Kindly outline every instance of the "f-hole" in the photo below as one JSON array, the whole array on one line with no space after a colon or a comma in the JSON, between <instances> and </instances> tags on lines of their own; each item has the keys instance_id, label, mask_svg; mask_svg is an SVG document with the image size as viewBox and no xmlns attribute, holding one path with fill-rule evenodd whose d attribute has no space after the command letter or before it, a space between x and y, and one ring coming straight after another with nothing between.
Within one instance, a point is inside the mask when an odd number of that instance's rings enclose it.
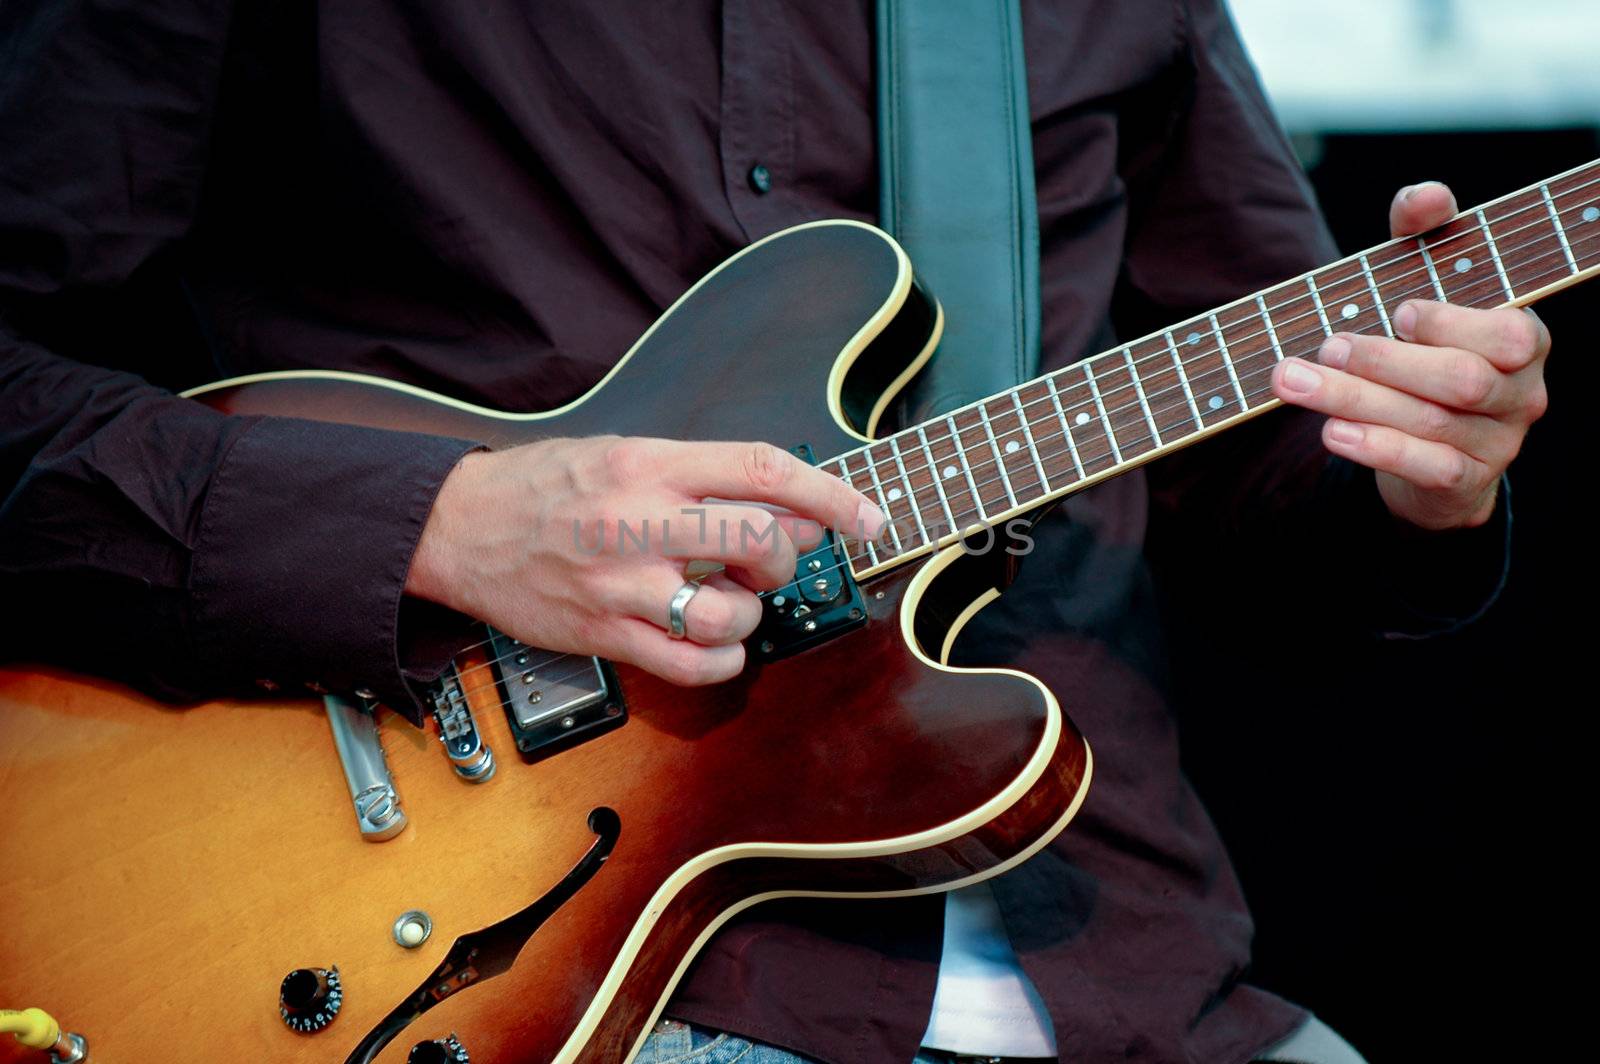
<instances>
[{"instance_id":1,"label":"f-hole","mask_svg":"<svg viewBox=\"0 0 1600 1064\"><path fill-rule=\"evenodd\" d=\"M527 907L490 926L457 938L444 960L419 987L373 1028L346 1059L345 1064L369 1064L406 1026L440 1002L473 985L502 974L511 968L521 950L539 927L597 874L614 848L621 831L620 816L607 806L591 811L587 826L597 836L590 848L561 881Z\"/></svg>"}]
</instances>

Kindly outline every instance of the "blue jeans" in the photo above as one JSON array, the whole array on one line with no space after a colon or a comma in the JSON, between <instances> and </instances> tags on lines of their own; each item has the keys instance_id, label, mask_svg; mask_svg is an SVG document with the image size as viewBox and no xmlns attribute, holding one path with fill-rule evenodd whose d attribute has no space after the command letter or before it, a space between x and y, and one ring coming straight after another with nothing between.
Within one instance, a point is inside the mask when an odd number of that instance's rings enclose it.
<instances>
[{"instance_id":1,"label":"blue jeans","mask_svg":"<svg viewBox=\"0 0 1600 1064\"><path fill-rule=\"evenodd\" d=\"M728 1034L705 1030L675 1021L665 1020L657 1024L633 1064L815 1064L811 1060L788 1051ZM919 1054L914 1064L939 1064L932 1059Z\"/></svg>"},{"instance_id":2,"label":"blue jeans","mask_svg":"<svg viewBox=\"0 0 1600 1064\"><path fill-rule=\"evenodd\" d=\"M653 1030L633 1064L815 1064L811 1060L788 1051L728 1034L705 1030L675 1021L663 1020ZM1260 1059L1297 1064L1366 1064L1358 1052L1313 1015L1302 1027L1276 1046L1265 1051ZM911 1064L943 1064L940 1058L920 1053Z\"/></svg>"}]
</instances>

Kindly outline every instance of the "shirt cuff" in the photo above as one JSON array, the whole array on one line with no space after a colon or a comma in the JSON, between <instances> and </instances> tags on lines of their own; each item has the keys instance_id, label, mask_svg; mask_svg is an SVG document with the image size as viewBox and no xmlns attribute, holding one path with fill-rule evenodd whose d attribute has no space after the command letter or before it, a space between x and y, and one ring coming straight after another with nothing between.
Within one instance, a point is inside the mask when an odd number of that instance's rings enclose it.
<instances>
[{"instance_id":1,"label":"shirt cuff","mask_svg":"<svg viewBox=\"0 0 1600 1064\"><path fill-rule=\"evenodd\" d=\"M416 610L402 594L414 549L441 485L463 455L481 445L465 440L288 418L257 419L236 440L212 478L202 512L190 575L200 665L219 687L321 692L367 691L417 722L424 712L411 682L431 680L466 639L465 619L446 610ZM407 625L402 644L402 601Z\"/></svg>"},{"instance_id":2,"label":"shirt cuff","mask_svg":"<svg viewBox=\"0 0 1600 1064\"><path fill-rule=\"evenodd\" d=\"M1371 626L1376 633L1387 639L1421 639L1454 633L1479 619L1500 597L1509 576L1512 521L1510 478L1502 474L1492 515L1485 524L1472 528L1437 531L1423 530L1389 512L1370 472L1353 466L1365 497L1360 503L1362 535L1372 548L1366 556L1380 582L1382 610Z\"/></svg>"}]
</instances>

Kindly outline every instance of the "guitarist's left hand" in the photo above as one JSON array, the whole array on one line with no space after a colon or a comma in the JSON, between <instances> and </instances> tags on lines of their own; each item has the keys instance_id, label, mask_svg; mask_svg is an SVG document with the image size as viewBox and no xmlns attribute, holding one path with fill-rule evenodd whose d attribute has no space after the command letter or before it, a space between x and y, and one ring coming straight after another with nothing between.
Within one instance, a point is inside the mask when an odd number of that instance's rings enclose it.
<instances>
[{"instance_id":1,"label":"guitarist's left hand","mask_svg":"<svg viewBox=\"0 0 1600 1064\"><path fill-rule=\"evenodd\" d=\"M1397 338L1339 333L1323 343L1316 363L1286 358L1274 371L1273 390L1281 400L1330 415L1321 435L1330 451L1375 470L1380 494L1391 513L1425 529L1478 527L1492 516L1499 478L1519 451L1530 425L1544 413L1548 399L1542 370L1550 348L1550 333L1531 311L1522 309L1469 309L1427 300L1411 300L1394 309L1391 318ZM1401 190L1390 209L1392 236L1416 235L1441 224L1458 213L1454 196L1446 186L1431 182Z\"/></svg>"}]
</instances>

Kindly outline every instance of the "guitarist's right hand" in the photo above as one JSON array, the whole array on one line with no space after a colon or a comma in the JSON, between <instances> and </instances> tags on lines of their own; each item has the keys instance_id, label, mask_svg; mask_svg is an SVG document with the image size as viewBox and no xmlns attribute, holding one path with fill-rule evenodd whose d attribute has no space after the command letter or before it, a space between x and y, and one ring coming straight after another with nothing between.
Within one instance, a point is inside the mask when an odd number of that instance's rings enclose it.
<instances>
[{"instance_id":1,"label":"guitarist's right hand","mask_svg":"<svg viewBox=\"0 0 1600 1064\"><path fill-rule=\"evenodd\" d=\"M417 544L405 591L480 619L532 646L630 663L680 685L708 684L732 678L744 668L744 640L759 624L761 609L756 593L792 581L798 549L816 543L822 525L859 539L877 536L885 515L860 492L778 448L762 443L686 442L612 437L546 440L502 451L469 453L445 481ZM684 568L691 561L720 563L725 569L706 578L684 612L687 638L675 641L666 632L668 605L685 581Z\"/></svg>"}]
</instances>

